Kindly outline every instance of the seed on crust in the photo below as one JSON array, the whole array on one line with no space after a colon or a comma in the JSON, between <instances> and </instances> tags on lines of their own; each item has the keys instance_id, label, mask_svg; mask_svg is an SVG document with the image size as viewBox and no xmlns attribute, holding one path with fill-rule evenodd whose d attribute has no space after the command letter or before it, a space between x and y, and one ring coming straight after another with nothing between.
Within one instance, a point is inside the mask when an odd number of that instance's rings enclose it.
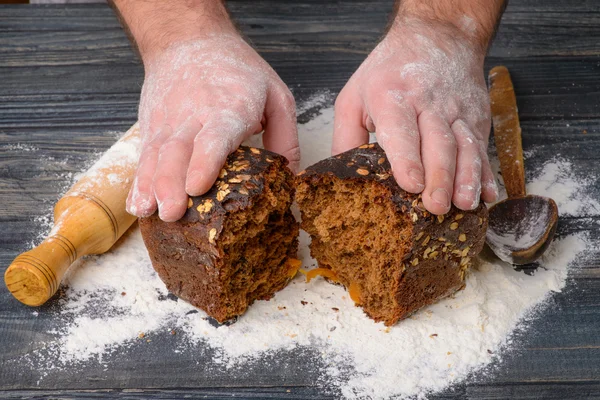
<instances>
[{"instance_id":1,"label":"seed on crust","mask_svg":"<svg viewBox=\"0 0 600 400\"><path fill-rule=\"evenodd\" d=\"M350 161L352 162L349 162L345 165L349 166L353 166L354 164L354 162Z\"/></svg>"},{"instance_id":2,"label":"seed on crust","mask_svg":"<svg viewBox=\"0 0 600 400\"><path fill-rule=\"evenodd\" d=\"M424 240L422 244L424 246L426 246L429 242L431 238L429 235L424 239Z\"/></svg>"},{"instance_id":3,"label":"seed on crust","mask_svg":"<svg viewBox=\"0 0 600 400\"><path fill-rule=\"evenodd\" d=\"M418 218L418 217L417 213L413 212L411 212L411 218L413 222L417 222Z\"/></svg>"},{"instance_id":4,"label":"seed on crust","mask_svg":"<svg viewBox=\"0 0 600 400\"><path fill-rule=\"evenodd\" d=\"M241 171L249 167L250 167L250 162L247 160L243 160L239 161L237 160L233 162L231 170L234 171Z\"/></svg>"},{"instance_id":5,"label":"seed on crust","mask_svg":"<svg viewBox=\"0 0 600 400\"><path fill-rule=\"evenodd\" d=\"M422 231L420 232L419 232L415 238L415 241L417 241L421 239L424 234L424 232Z\"/></svg>"},{"instance_id":6,"label":"seed on crust","mask_svg":"<svg viewBox=\"0 0 600 400\"><path fill-rule=\"evenodd\" d=\"M454 219L455 219L455 221L461 220L464 216L464 214L460 213L458 215L457 213Z\"/></svg>"},{"instance_id":7,"label":"seed on crust","mask_svg":"<svg viewBox=\"0 0 600 400\"><path fill-rule=\"evenodd\" d=\"M192 207L193 205L193 200L190 198L188 198L188 203L187 207L188 209Z\"/></svg>"},{"instance_id":8,"label":"seed on crust","mask_svg":"<svg viewBox=\"0 0 600 400\"><path fill-rule=\"evenodd\" d=\"M438 215L437 218L437 220L439 224L443 223L444 219L444 215Z\"/></svg>"},{"instance_id":9,"label":"seed on crust","mask_svg":"<svg viewBox=\"0 0 600 400\"><path fill-rule=\"evenodd\" d=\"M378 161L378 165L380 165L384 163L385 162L385 158L383 157L381 158L379 158Z\"/></svg>"},{"instance_id":10,"label":"seed on crust","mask_svg":"<svg viewBox=\"0 0 600 400\"><path fill-rule=\"evenodd\" d=\"M466 235L463 233L459 235L458 240L461 242L465 242L466 240Z\"/></svg>"},{"instance_id":11,"label":"seed on crust","mask_svg":"<svg viewBox=\"0 0 600 400\"><path fill-rule=\"evenodd\" d=\"M212 228L209 232L209 242L212 244L216 243L215 242L214 240L216 236L217 232L216 228Z\"/></svg>"},{"instance_id":12,"label":"seed on crust","mask_svg":"<svg viewBox=\"0 0 600 400\"><path fill-rule=\"evenodd\" d=\"M444 237L439 237L437 240L441 242L445 242L446 240L446 238Z\"/></svg>"},{"instance_id":13,"label":"seed on crust","mask_svg":"<svg viewBox=\"0 0 600 400\"><path fill-rule=\"evenodd\" d=\"M459 226L458 222L454 222L450 224L450 230L456 230Z\"/></svg>"},{"instance_id":14,"label":"seed on crust","mask_svg":"<svg viewBox=\"0 0 600 400\"><path fill-rule=\"evenodd\" d=\"M482 217L479 217L479 225L481 226L483 224L483 220Z\"/></svg>"},{"instance_id":15,"label":"seed on crust","mask_svg":"<svg viewBox=\"0 0 600 400\"><path fill-rule=\"evenodd\" d=\"M253 154L260 154L260 150L259 150L256 148L251 147L250 150Z\"/></svg>"},{"instance_id":16,"label":"seed on crust","mask_svg":"<svg viewBox=\"0 0 600 400\"><path fill-rule=\"evenodd\" d=\"M274 160L269 157L266 157L266 161L270 163L272 163Z\"/></svg>"},{"instance_id":17,"label":"seed on crust","mask_svg":"<svg viewBox=\"0 0 600 400\"><path fill-rule=\"evenodd\" d=\"M227 172L224 168L220 170L219 177L220 178L222 179L223 178L227 175Z\"/></svg>"},{"instance_id":18,"label":"seed on crust","mask_svg":"<svg viewBox=\"0 0 600 400\"><path fill-rule=\"evenodd\" d=\"M212 209L213 205L213 201L210 199L206 199L205 201L197 206L197 211L200 213L207 213Z\"/></svg>"},{"instance_id":19,"label":"seed on crust","mask_svg":"<svg viewBox=\"0 0 600 400\"><path fill-rule=\"evenodd\" d=\"M257 188L258 186L254 183L250 181L245 181L243 184L246 189L251 190Z\"/></svg>"},{"instance_id":20,"label":"seed on crust","mask_svg":"<svg viewBox=\"0 0 600 400\"><path fill-rule=\"evenodd\" d=\"M369 148L369 144L365 144L358 147L361 149L365 149Z\"/></svg>"},{"instance_id":21,"label":"seed on crust","mask_svg":"<svg viewBox=\"0 0 600 400\"><path fill-rule=\"evenodd\" d=\"M243 195L249 195L248 189L244 188L246 187L241 187L238 192Z\"/></svg>"},{"instance_id":22,"label":"seed on crust","mask_svg":"<svg viewBox=\"0 0 600 400\"><path fill-rule=\"evenodd\" d=\"M438 251L434 251L430 253L430 258L436 259L439 253Z\"/></svg>"},{"instance_id":23,"label":"seed on crust","mask_svg":"<svg viewBox=\"0 0 600 400\"><path fill-rule=\"evenodd\" d=\"M216 197L218 201L223 201L225 198L230 192L229 188L224 190L219 190L217 193Z\"/></svg>"},{"instance_id":24,"label":"seed on crust","mask_svg":"<svg viewBox=\"0 0 600 400\"><path fill-rule=\"evenodd\" d=\"M358 168L356 171L358 174L364 176L369 175L369 171L363 168Z\"/></svg>"},{"instance_id":25,"label":"seed on crust","mask_svg":"<svg viewBox=\"0 0 600 400\"><path fill-rule=\"evenodd\" d=\"M228 180L228 183L241 183L242 181L242 179L238 176L233 178L232 178Z\"/></svg>"},{"instance_id":26,"label":"seed on crust","mask_svg":"<svg viewBox=\"0 0 600 400\"><path fill-rule=\"evenodd\" d=\"M298 176L304 175L306 172L306 170L304 170L300 171L297 175Z\"/></svg>"},{"instance_id":27,"label":"seed on crust","mask_svg":"<svg viewBox=\"0 0 600 400\"><path fill-rule=\"evenodd\" d=\"M423 256L423 258L426 259L428 258L428 256L432 251L433 250L429 247L424 251Z\"/></svg>"},{"instance_id":28,"label":"seed on crust","mask_svg":"<svg viewBox=\"0 0 600 400\"><path fill-rule=\"evenodd\" d=\"M420 259L416 258L412 260L411 263L412 266L417 266L419 262L419 260Z\"/></svg>"},{"instance_id":29,"label":"seed on crust","mask_svg":"<svg viewBox=\"0 0 600 400\"><path fill-rule=\"evenodd\" d=\"M376 176L381 180L387 179L391 176L389 174L385 173L379 174L381 173L377 173Z\"/></svg>"},{"instance_id":30,"label":"seed on crust","mask_svg":"<svg viewBox=\"0 0 600 400\"><path fill-rule=\"evenodd\" d=\"M470 250L470 248L468 245L464 250L463 248L462 254L461 252L462 257L466 257L468 254Z\"/></svg>"}]
</instances>

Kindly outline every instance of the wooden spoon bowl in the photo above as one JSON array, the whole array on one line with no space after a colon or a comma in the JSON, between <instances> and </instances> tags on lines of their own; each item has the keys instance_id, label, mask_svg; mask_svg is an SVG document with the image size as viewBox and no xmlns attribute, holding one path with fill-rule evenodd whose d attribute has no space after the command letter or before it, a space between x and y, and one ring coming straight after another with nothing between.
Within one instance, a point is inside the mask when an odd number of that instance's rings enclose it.
<instances>
[{"instance_id":1,"label":"wooden spoon bowl","mask_svg":"<svg viewBox=\"0 0 600 400\"><path fill-rule=\"evenodd\" d=\"M528 264L539 258L549 246L556 231L558 219L558 209L556 204L552 199L535 195L528 195L523 197L509 198L501 201L489 209L489 222L487 234L487 243L497 256L504 261L518 265Z\"/></svg>"}]
</instances>

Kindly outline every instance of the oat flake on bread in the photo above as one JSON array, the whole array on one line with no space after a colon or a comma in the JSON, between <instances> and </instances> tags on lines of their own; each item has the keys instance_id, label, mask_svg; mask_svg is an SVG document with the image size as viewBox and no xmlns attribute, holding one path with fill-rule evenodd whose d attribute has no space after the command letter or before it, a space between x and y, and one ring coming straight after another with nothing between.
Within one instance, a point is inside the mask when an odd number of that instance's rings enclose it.
<instances>
[{"instance_id":1,"label":"oat flake on bread","mask_svg":"<svg viewBox=\"0 0 600 400\"><path fill-rule=\"evenodd\" d=\"M301 275L269 301L258 301L234 324L216 328L205 319L205 314L182 301L170 301L165 287L152 268L137 226L120 241L112 251L102 256L86 258L72 268L65 282L69 286L59 305L48 310L61 328L49 333L51 340L18 362L28 361L42 379L54 369L76 370L81 363L102 363L110 371L111 363L110 352L127 352L128 347L154 336L168 336L172 330L185 348L176 351L197 351L209 347L214 353L214 365L205 368L227 369L247 365L252 368L282 351L303 348L313 349L327 367L317 379L324 388L347 398L421 397L464 380L470 373L486 366L511 349L510 335L528 317L533 317L554 292L559 292L565 286L569 268L574 268L585 258L581 255L592 245L584 235L570 235L555 241L533 276L519 272L484 252L468 275L466 288L455 295L423 310L390 328L372 322L352 301L344 290L319 278L306 285ZM556 198L560 212L585 216L599 204L586 195L588 177L579 178L568 173L568 161L555 159L528 185L529 192ZM333 108L328 108L299 128L303 155L302 168L328 156L333 128ZM309 257L307 234L301 232L299 254L305 269L317 264Z\"/></svg>"}]
</instances>

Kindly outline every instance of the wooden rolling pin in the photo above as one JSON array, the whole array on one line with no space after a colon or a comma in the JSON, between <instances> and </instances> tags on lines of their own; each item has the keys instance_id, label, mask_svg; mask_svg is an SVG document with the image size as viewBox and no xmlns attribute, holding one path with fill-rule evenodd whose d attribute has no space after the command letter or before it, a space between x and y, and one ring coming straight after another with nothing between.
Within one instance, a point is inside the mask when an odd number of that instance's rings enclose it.
<instances>
[{"instance_id":1,"label":"wooden rolling pin","mask_svg":"<svg viewBox=\"0 0 600 400\"><path fill-rule=\"evenodd\" d=\"M134 124L117 143L110 148L56 204L54 210L54 226L49 235L40 245L18 256L5 272L5 284L14 297L23 303L32 306L42 305L55 294L66 271L80 257L90 254L100 254L108 251L111 247L133 223L137 218L126 212L125 203L136 170L139 154L140 141L138 124Z\"/></svg>"}]
</instances>

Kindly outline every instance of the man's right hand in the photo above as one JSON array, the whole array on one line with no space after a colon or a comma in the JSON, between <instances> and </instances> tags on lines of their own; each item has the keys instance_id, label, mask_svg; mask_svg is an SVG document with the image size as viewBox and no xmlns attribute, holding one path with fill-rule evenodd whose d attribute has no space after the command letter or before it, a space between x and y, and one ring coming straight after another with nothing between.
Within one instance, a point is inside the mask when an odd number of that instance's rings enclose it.
<instances>
[{"instance_id":1,"label":"man's right hand","mask_svg":"<svg viewBox=\"0 0 600 400\"><path fill-rule=\"evenodd\" d=\"M154 34L151 29L140 35L147 41L142 44L137 40L145 67L145 79L140 100L139 119L142 138L142 151L136 176L127 203L128 212L140 217L150 216L158 208L160 218L166 221L174 221L182 217L187 208L188 195L202 195L213 185L228 155L250 136L264 130L263 142L266 148L287 157L293 170L297 168L300 157L293 96L272 68L237 33L224 11L217 9L206 22L216 24L214 30L173 35L166 47L159 44L148 45L146 34ZM118 8L127 22L127 17L117 1ZM137 39L136 32L128 21L133 36ZM206 18L206 8L200 16ZM215 6L206 6L211 12ZM155 32L160 36L165 32Z\"/></svg>"}]
</instances>

